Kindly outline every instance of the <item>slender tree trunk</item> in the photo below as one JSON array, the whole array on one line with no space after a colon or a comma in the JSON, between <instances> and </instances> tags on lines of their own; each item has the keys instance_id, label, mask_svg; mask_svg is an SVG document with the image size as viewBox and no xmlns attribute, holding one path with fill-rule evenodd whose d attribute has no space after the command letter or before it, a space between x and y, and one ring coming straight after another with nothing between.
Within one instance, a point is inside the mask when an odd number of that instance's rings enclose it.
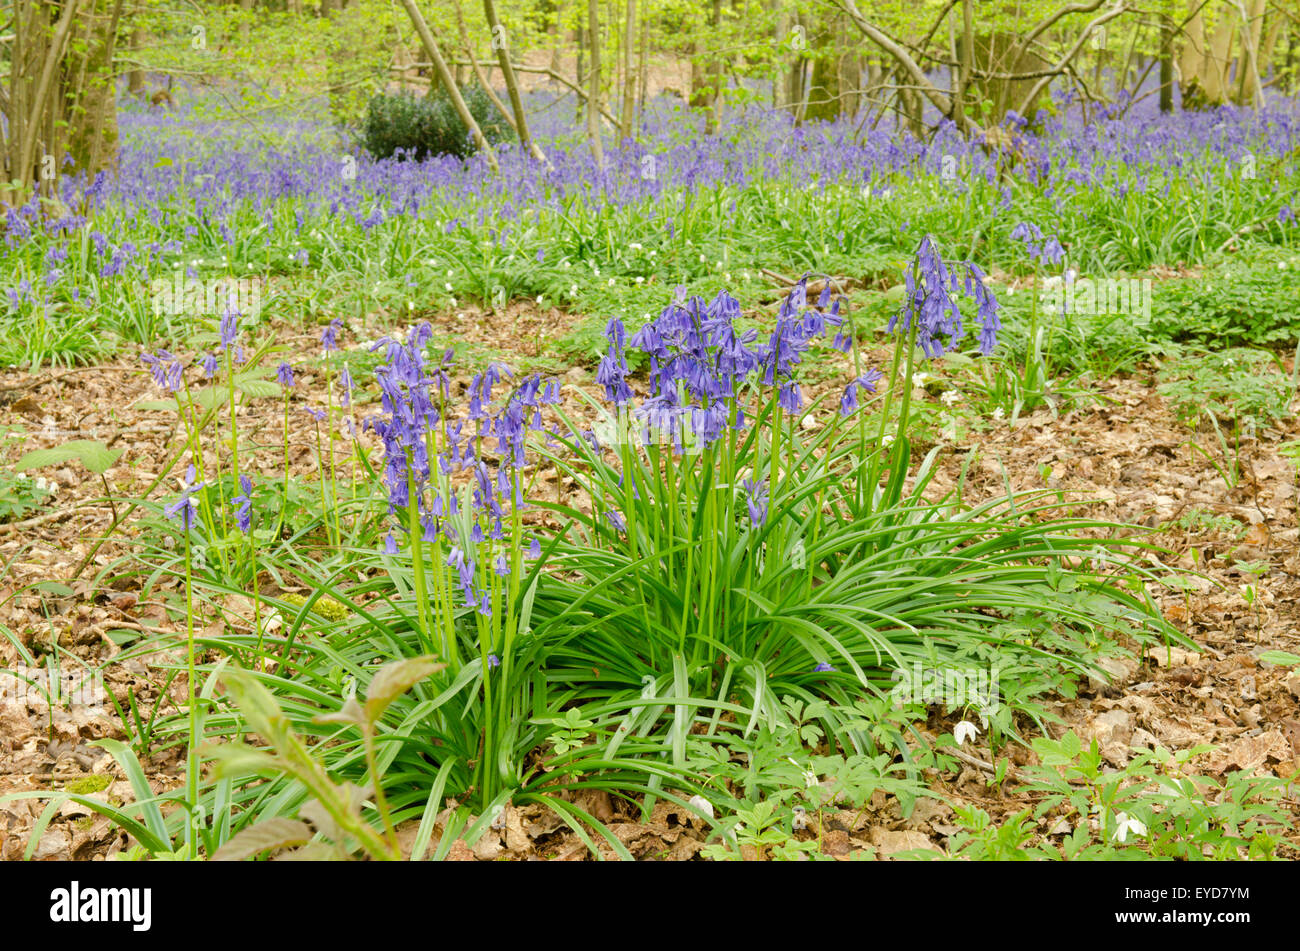
<instances>
[{"instance_id":1,"label":"slender tree trunk","mask_svg":"<svg viewBox=\"0 0 1300 951\"><path fill-rule=\"evenodd\" d=\"M133 67L128 73L128 94L142 99L145 89L145 76L143 70ZM137 27L131 31L127 48L134 58L143 46L143 32Z\"/></svg>"},{"instance_id":2,"label":"slender tree trunk","mask_svg":"<svg viewBox=\"0 0 1300 951\"><path fill-rule=\"evenodd\" d=\"M563 64L563 39L564 33L561 26L562 15L564 7L562 3L557 3L554 8L554 20L548 26L548 33L551 37L553 44L549 68L554 73L561 73Z\"/></svg>"},{"instance_id":3,"label":"slender tree trunk","mask_svg":"<svg viewBox=\"0 0 1300 951\"><path fill-rule=\"evenodd\" d=\"M604 167L604 157L600 125L601 79L599 5L599 0L588 0L588 10L587 35L590 57L586 111L586 132L592 154L598 167Z\"/></svg>"},{"instance_id":4,"label":"slender tree trunk","mask_svg":"<svg viewBox=\"0 0 1300 951\"><path fill-rule=\"evenodd\" d=\"M640 26L640 48L638 76L637 125L645 113L644 112L648 89L649 55L649 26L648 17L643 15Z\"/></svg>"},{"instance_id":5,"label":"slender tree trunk","mask_svg":"<svg viewBox=\"0 0 1300 951\"><path fill-rule=\"evenodd\" d=\"M634 50L636 45L636 0L626 0L626 7L623 44L625 61L622 103L620 118L623 134L627 138L634 138L633 114L635 106L636 78Z\"/></svg>"},{"instance_id":6,"label":"slender tree trunk","mask_svg":"<svg viewBox=\"0 0 1300 951\"><path fill-rule=\"evenodd\" d=\"M1160 18L1160 38L1161 42L1160 57L1160 86L1159 107L1162 113L1171 113L1173 109L1174 61L1174 44L1175 28L1172 16L1165 14Z\"/></svg>"},{"instance_id":7,"label":"slender tree trunk","mask_svg":"<svg viewBox=\"0 0 1300 951\"><path fill-rule=\"evenodd\" d=\"M1242 53L1238 68L1239 75L1237 101L1243 104L1250 100L1257 108L1261 105L1260 75L1261 71L1258 58L1264 14L1264 0L1256 0L1252 3L1237 0L1236 5L1242 19L1241 41Z\"/></svg>"},{"instance_id":8,"label":"slender tree trunk","mask_svg":"<svg viewBox=\"0 0 1300 951\"><path fill-rule=\"evenodd\" d=\"M575 30L576 56L576 63L575 86L581 88L585 80L584 61L586 48L585 35L585 28L580 20ZM576 103L575 116L575 123L584 121L585 95Z\"/></svg>"},{"instance_id":9,"label":"slender tree trunk","mask_svg":"<svg viewBox=\"0 0 1300 951\"><path fill-rule=\"evenodd\" d=\"M706 120L706 132L710 134L715 133L719 127L721 99L721 88L723 80L723 61L720 53L712 57L707 73L709 89L709 109ZM714 43L718 42L722 8L722 0L712 0L710 15L710 33Z\"/></svg>"},{"instance_id":10,"label":"slender tree trunk","mask_svg":"<svg viewBox=\"0 0 1300 951\"><path fill-rule=\"evenodd\" d=\"M959 128L966 128L966 102L968 98L972 71L974 64L974 29L973 0L962 0L962 25L957 90L954 105L954 120Z\"/></svg>"},{"instance_id":11,"label":"slender tree trunk","mask_svg":"<svg viewBox=\"0 0 1300 951\"><path fill-rule=\"evenodd\" d=\"M540 162L549 166L549 161L531 136L515 72L510 59L508 37L498 18L494 0L483 0L485 16L493 35L493 47L497 50L499 64L501 69L514 116L514 125L522 147Z\"/></svg>"}]
</instances>

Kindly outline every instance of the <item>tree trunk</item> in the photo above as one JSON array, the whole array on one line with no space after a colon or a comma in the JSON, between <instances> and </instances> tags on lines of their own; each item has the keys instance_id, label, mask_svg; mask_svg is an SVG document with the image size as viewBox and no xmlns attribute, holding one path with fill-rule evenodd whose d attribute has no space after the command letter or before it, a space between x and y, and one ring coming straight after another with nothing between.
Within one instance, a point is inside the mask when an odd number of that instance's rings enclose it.
<instances>
[{"instance_id":1,"label":"tree trunk","mask_svg":"<svg viewBox=\"0 0 1300 951\"><path fill-rule=\"evenodd\" d=\"M600 124L601 82L599 6L599 0L588 0L588 22L586 31L590 57L586 111L586 132L590 148L597 166L603 168L604 158Z\"/></svg>"},{"instance_id":2,"label":"tree trunk","mask_svg":"<svg viewBox=\"0 0 1300 951\"><path fill-rule=\"evenodd\" d=\"M962 28L958 59L960 63L958 70L957 92L954 101L954 121L960 129L965 127L966 105L969 95L971 75L974 65L974 33L973 0L962 0Z\"/></svg>"},{"instance_id":3,"label":"tree trunk","mask_svg":"<svg viewBox=\"0 0 1300 951\"><path fill-rule=\"evenodd\" d=\"M706 120L706 132L711 135L717 131L720 119L721 95L721 87L723 83L723 61L720 54L715 54L711 59L709 68L707 72L710 102ZM713 42L717 42L721 22L722 0L713 0L710 15L710 32Z\"/></svg>"},{"instance_id":4,"label":"tree trunk","mask_svg":"<svg viewBox=\"0 0 1300 951\"><path fill-rule=\"evenodd\" d=\"M1159 107L1162 113L1171 113L1173 109L1174 58L1174 45L1175 27L1173 19L1170 15L1166 14L1160 17L1160 86Z\"/></svg>"},{"instance_id":5,"label":"tree trunk","mask_svg":"<svg viewBox=\"0 0 1300 951\"><path fill-rule=\"evenodd\" d=\"M563 32L560 25L563 11L563 3L556 3L553 9L554 17L547 30L553 44L549 66L551 71L558 74L562 72L563 58Z\"/></svg>"},{"instance_id":6,"label":"tree trunk","mask_svg":"<svg viewBox=\"0 0 1300 951\"><path fill-rule=\"evenodd\" d=\"M522 147L536 159L544 164L549 165L548 160L531 136L515 73L510 59L508 38L496 12L494 0L483 0L485 17L493 35L493 45L496 51L514 116L514 125Z\"/></svg>"},{"instance_id":7,"label":"tree trunk","mask_svg":"<svg viewBox=\"0 0 1300 951\"><path fill-rule=\"evenodd\" d=\"M1238 103L1244 104L1249 101L1258 107L1261 103L1260 75L1261 69L1258 57L1264 16L1265 0L1256 0L1252 3L1246 0L1237 4L1243 19L1241 34L1242 54L1238 62L1238 87L1236 99Z\"/></svg>"},{"instance_id":8,"label":"tree trunk","mask_svg":"<svg viewBox=\"0 0 1300 951\"><path fill-rule=\"evenodd\" d=\"M7 169L0 199L10 204L22 204L34 189L47 198L57 198L57 176L64 170L65 156L75 169L93 174L117 162L116 92L112 67L116 36L126 0L64 0L60 3L19 0L13 4L12 37L8 95L0 95L7 124L1 152Z\"/></svg>"},{"instance_id":9,"label":"tree trunk","mask_svg":"<svg viewBox=\"0 0 1300 951\"><path fill-rule=\"evenodd\" d=\"M839 34L837 19L821 22L809 45L818 53L813 61L807 107L805 113L806 119L823 120L832 120L838 116L840 88L836 38Z\"/></svg>"},{"instance_id":10,"label":"tree trunk","mask_svg":"<svg viewBox=\"0 0 1300 951\"><path fill-rule=\"evenodd\" d=\"M620 119L624 138L634 138L633 115L635 106L636 78L634 51L636 43L636 0L626 0L626 7L623 44L625 61Z\"/></svg>"},{"instance_id":11,"label":"tree trunk","mask_svg":"<svg viewBox=\"0 0 1300 951\"><path fill-rule=\"evenodd\" d=\"M644 114L648 88L649 56L649 28L648 17L643 16L640 25L640 48L638 78L638 96L636 109L638 124L640 119Z\"/></svg>"},{"instance_id":12,"label":"tree trunk","mask_svg":"<svg viewBox=\"0 0 1300 951\"><path fill-rule=\"evenodd\" d=\"M133 67L128 73L128 93L138 98L143 98L145 87L145 76L143 70ZM143 35L141 29L137 28L130 33L128 49L133 56L143 47Z\"/></svg>"},{"instance_id":13,"label":"tree trunk","mask_svg":"<svg viewBox=\"0 0 1300 951\"><path fill-rule=\"evenodd\" d=\"M585 81L584 62L586 48L585 35L585 29L580 20L575 29L576 61L575 85L580 88ZM585 97L578 97L575 112L575 123L584 121L584 110L586 101Z\"/></svg>"}]
</instances>

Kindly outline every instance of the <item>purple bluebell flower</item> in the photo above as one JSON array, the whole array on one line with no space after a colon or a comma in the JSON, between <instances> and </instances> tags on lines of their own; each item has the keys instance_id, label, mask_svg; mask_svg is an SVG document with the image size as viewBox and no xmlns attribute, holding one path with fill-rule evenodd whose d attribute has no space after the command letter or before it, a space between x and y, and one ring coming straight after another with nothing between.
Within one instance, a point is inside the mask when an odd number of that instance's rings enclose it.
<instances>
[{"instance_id":1,"label":"purple bluebell flower","mask_svg":"<svg viewBox=\"0 0 1300 951\"><path fill-rule=\"evenodd\" d=\"M768 488L766 480L747 480L742 483L746 493L746 503L752 524L756 527L761 527L766 521L768 506Z\"/></svg>"},{"instance_id":2,"label":"purple bluebell flower","mask_svg":"<svg viewBox=\"0 0 1300 951\"><path fill-rule=\"evenodd\" d=\"M837 668L826 662L820 662L814 667L814 672L836 672Z\"/></svg>"},{"instance_id":3,"label":"purple bluebell flower","mask_svg":"<svg viewBox=\"0 0 1300 951\"><path fill-rule=\"evenodd\" d=\"M195 497L199 491L206 487L207 482L195 483L196 471L194 466L190 465L187 469L180 498L175 502L165 507L164 513L167 518L179 518L183 528L187 531L192 528L199 506L199 500Z\"/></svg>"},{"instance_id":4,"label":"purple bluebell flower","mask_svg":"<svg viewBox=\"0 0 1300 951\"><path fill-rule=\"evenodd\" d=\"M346 407L350 405L352 393L354 386L352 377L349 368L345 366L340 373L340 405Z\"/></svg>"},{"instance_id":5,"label":"purple bluebell flower","mask_svg":"<svg viewBox=\"0 0 1300 951\"><path fill-rule=\"evenodd\" d=\"M799 384L793 381L788 381L780 387L778 399L779 405L789 413L798 413L802 407L802 399Z\"/></svg>"},{"instance_id":6,"label":"purple bluebell flower","mask_svg":"<svg viewBox=\"0 0 1300 951\"><path fill-rule=\"evenodd\" d=\"M337 317L332 319L324 329L320 339L322 350L327 352L338 349L338 336L342 328L342 319Z\"/></svg>"},{"instance_id":7,"label":"purple bluebell flower","mask_svg":"<svg viewBox=\"0 0 1300 951\"><path fill-rule=\"evenodd\" d=\"M928 358L935 358L955 347L965 334L962 316L953 295L959 288L958 276L951 271L938 252L932 237L926 234L919 245L915 261L905 272L906 294L904 304L890 321L889 332L915 333L916 341ZM986 286L983 273L972 263L957 265L965 271L965 292L976 299L981 326L981 348L987 354L996 343L996 332L1000 325L997 316L998 303Z\"/></svg>"},{"instance_id":8,"label":"purple bluebell flower","mask_svg":"<svg viewBox=\"0 0 1300 951\"><path fill-rule=\"evenodd\" d=\"M1057 236L1053 235L1044 240L1043 232L1037 225L1030 222L1021 222L1012 229L1010 237L1023 243L1030 258L1038 260L1044 264L1059 264L1064 256L1065 252Z\"/></svg>"},{"instance_id":9,"label":"purple bluebell flower","mask_svg":"<svg viewBox=\"0 0 1300 951\"><path fill-rule=\"evenodd\" d=\"M1064 257L1065 253L1064 249L1056 236L1051 236L1046 241L1043 246L1040 256L1040 260L1045 264L1059 264Z\"/></svg>"},{"instance_id":10,"label":"purple bluebell flower","mask_svg":"<svg viewBox=\"0 0 1300 951\"><path fill-rule=\"evenodd\" d=\"M220 347L229 354L233 362L237 364L243 362L243 352L242 347L238 342L239 329L238 324L241 315L235 306L233 295L228 299L226 308L219 322Z\"/></svg>"},{"instance_id":11,"label":"purple bluebell flower","mask_svg":"<svg viewBox=\"0 0 1300 951\"><path fill-rule=\"evenodd\" d=\"M292 388L295 384L293 370L288 362L281 362L277 368L276 379L284 388Z\"/></svg>"},{"instance_id":12,"label":"purple bluebell flower","mask_svg":"<svg viewBox=\"0 0 1300 951\"><path fill-rule=\"evenodd\" d=\"M183 368L180 362L166 350L159 350L156 356L146 353L142 354L141 360L149 366L152 377L155 383L159 388L175 393L181 388L183 379Z\"/></svg>"},{"instance_id":13,"label":"purple bluebell flower","mask_svg":"<svg viewBox=\"0 0 1300 951\"><path fill-rule=\"evenodd\" d=\"M625 380L628 368L623 352L626 335L623 323L615 316L607 323L606 334L609 346L599 365L596 377L596 383L604 387L607 400L620 407L632 399L633 393Z\"/></svg>"},{"instance_id":14,"label":"purple bluebell flower","mask_svg":"<svg viewBox=\"0 0 1300 951\"><path fill-rule=\"evenodd\" d=\"M876 393L876 384L884 375L873 367L847 385L842 395L840 403L840 414L846 417L854 412L859 406L858 394L861 389L871 393Z\"/></svg>"},{"instance_id":15,"label":"purple bluebell flower","mask_svg":"<svg viewBox=\"0 0 1300 951\"><path fill-rule=\"evenodd\" d=\"M233 501L238 507L236 513L236 522L240 531L247 535L251 528L252 483L248 475L242 474L238 478L241 494L234 497Z\"/></svg>"}]
</instances>

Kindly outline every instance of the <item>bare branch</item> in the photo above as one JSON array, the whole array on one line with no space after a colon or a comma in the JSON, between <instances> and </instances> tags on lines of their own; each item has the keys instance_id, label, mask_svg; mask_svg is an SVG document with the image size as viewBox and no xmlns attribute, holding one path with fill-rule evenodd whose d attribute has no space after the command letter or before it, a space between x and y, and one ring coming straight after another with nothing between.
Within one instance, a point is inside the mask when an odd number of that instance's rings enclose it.
<instances>
[{"instance_id":1,"label":"bare branch","mask_svg":"<svg viewBox=\"0 0 1300 951\"><path fill-rule=\"evenodd\" d=\"M1122 3L1088 23L1073 46L1057 63L1057 69L1062 69L1072 62L1097 27L1129 11L1129 3ZM1044 77L1037 82L1023 99L1017 112L1023 115L1041 92L1050 82L1050 78Z\"/></svg>"},{"instance_id":2,"label":"bare branch","mask_svg":"<svg viewBox=\"0 0 1300 951\"><path fill-rule=\"evenodd\" d=\"M838 6L845 12L864 35L892 57L907 74L931 103L945 115L953 118L965 134L979 134L982 130L962 111L956 110L952 99L928 79L924 72L904 47L896 40L882 31L873 23L865 18L852 0L835 0Z\"/></svg>"}]
</instances>

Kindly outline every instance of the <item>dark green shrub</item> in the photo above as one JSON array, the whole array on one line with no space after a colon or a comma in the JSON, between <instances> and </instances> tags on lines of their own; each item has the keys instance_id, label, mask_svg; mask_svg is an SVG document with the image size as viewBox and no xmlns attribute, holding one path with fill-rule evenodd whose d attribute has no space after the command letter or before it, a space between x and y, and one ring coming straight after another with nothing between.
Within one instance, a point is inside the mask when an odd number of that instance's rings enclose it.
<instances>
[{"instance_id":1,"label":"dark green shrub","mask_svg":"<svg viewBox=\"0 0 1300 951\"><path fill-rule=\"evenodd\" d=\"M466 157L475 150L468 128L459 117L449 95L442 89L432 95L419 97L408 91L378 94L370 100L361 130L361 145L376 159L388 158L403 149L418 161L430 155L449 154ZM475 84L460 90L469 110L490 144L499 142L507 135L508 128L483 89Z\"/></svg>"}]
</instances>

